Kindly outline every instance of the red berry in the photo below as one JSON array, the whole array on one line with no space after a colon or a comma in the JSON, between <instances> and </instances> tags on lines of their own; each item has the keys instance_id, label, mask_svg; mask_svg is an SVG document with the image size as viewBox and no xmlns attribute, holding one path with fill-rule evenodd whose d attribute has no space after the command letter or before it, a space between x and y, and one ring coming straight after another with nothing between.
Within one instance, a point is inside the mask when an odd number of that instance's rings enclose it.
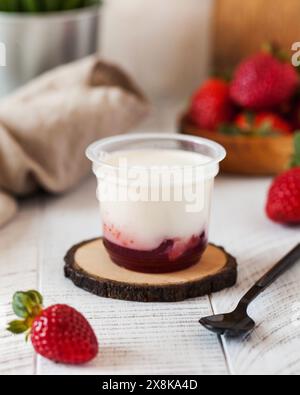
<instances>
[{"instance_id":1,"label":"red berry","mask_svg":"<svg viewBox=\"0 0 300 395\"><path fill-rule=\"evenodd\" d=\"M255 117L247 113L241 113L235 118L234 123L237 127L243 131L248 132L253 132L254 130L254 119Z\"/></svg>"},{"instance_id":2,"label":"red berry","mask_svg":"<svg viewBox=\"0 0 300 395\"><path fill-rule=\"evenodd\" d=\"M290 134L292 133L292 129L288 122L278 115L273 113L261 113L256 116L255 122L255 126L258 128L270 125L269 126L271 130L276 132L280 132L284 134Z\"/></svg>"},{"instance_id":3,"label":"red berry","mask_svg":"<svg viewBox=\"0 0 300 395\"><path fill-rule=\"evenodd\" d=\"M229 86L225 81L217 79L211 79L206 82L195 94L193 98L189 114L189 119L197 126L202 129L211 130L215 130L222 124L231 121L234 113L234 107L229 96Z\"/></svg>"},{"instance_id":4,"label":"red berry","mask_svg":"<svg viewBox=\"0 0 300 395\"><path fill-rule=\"evenodd\" d=\"M297 88L299 81L296 70L291 64L282 62L270 54L261 53L247 59L240 64L234 75L230 90L230 96L237 104L248 109L257 110L268 110L274 108L291 99Z\"/></svg>"},{"instance_id":5,"label":"red berry","mask_svg":"<svg viewBox=\"0 0 300 395\"><path fill-rule=\"evenodd\" d=\"M31 341L36 352L46 358L54 361L66 364L83 364L95 358L98 352L98 343L93 330L87 320L77 310L65 305L55 305L42 311L41 315L36 318L33 323L31 333Z\"/></svg>"},{"instance_id":6,"label":"red berry","mask_svg":"<svg viewBox=\"0 0 300 395\"><path fill-rule=\"evenodd\" d=\"M98 352L98 343L94 331L84 316L73 308L66 305L56 305L43 309L42 306L42 296L36 291L29 291L25 292L18 292L14 295L13 302L13 307L15 314L23 319L12 321L9 325L8 330L13 333L17 334L26 332L30 335L33 347L37 353L48 359L59 363L70 364L83 364L95 358Z\"/></svg>"},{"instance_id":7,"label":"red berry","mask_svg":"<svg viewBox=\"0 0 300 395\"><path fill-rule=\"evenodd\" d=\"M269 191L266 209L267 214L270 219L278 223L295 225L296 224L300 224L300 167L296 167L282 174L275 179Z\"/></svg>"},{"instance_id":8,"label":"red berry","mask_svg":"<svg viewBox=\"0 0 300 395\"><path fill-rule=\"evenodd\" d=\"M256 114L248 114L243 113L237 116L235 123L238 127L244 131L252 132L256 132L258 133L266 131L275 132L285 134L292 134L292 128L287 121L278 115L274 113L268 112L263 112Z\"/></svg>"}]
</instances>

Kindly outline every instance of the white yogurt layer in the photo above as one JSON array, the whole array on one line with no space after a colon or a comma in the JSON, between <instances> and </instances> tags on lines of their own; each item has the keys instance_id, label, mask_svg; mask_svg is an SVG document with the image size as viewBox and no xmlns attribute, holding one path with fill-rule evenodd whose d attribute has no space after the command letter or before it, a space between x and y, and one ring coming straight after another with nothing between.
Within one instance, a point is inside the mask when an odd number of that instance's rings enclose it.
<instances>
[{"instance_id":1,"label":"white yogurt layer","mask_svg":"<svg viewBox=\"0 0 300 395\"><path fill-rule=\"evenodd\" d=\"M211 161L211 158L207 156L193 152L181 150L146 149L140 149L142 150L137 150L119 151L115 152L107 157L106 163L112 166L118 166L121 158L127 160L128 167L147 167L145 168L160 166L176 167L183 166L195 166L207 164Z\"/></svg>"},{"instance_id":2,"label":"white yogurt layer","mask_svg":"<svg viewBox=\"0 0 300 395\"><path fill-rule=\"evenodd\" d=\"M147 251L156 249L166 240L173 239L184 246L188 244L192 237L198 237L207 231L209 219L211 196L214 180L218 170L218 165L210 164L211 158L200 154L179 150L142 149L138 150L116 152L108 157L105 162L108 166L100 165L95 168L99 186L98 191L102 219L105 225L105 237L115 244L141 251Z\"/></svg>"}]
</instances>

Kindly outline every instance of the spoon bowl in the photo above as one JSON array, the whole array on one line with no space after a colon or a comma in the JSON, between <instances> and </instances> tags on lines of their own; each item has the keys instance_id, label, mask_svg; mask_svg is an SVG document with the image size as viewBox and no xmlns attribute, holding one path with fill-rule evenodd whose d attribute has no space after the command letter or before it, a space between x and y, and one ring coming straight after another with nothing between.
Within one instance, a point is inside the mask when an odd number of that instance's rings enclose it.
<instances>
[{"instance_id":1,"label":"spoon bowl","mask_svg":"<svg viewBox=\"0 0 300 395\"><path fill-rule=\"evenodd\" d=\"M247 314L242 316L236 311L226 314L222 314L208 317L200 319L200 324L210 331L219 335L224 335L228 337L244 337L251 333L255 327L255 323Z\"/></svg>"},{"instance_id":2,"label":"spoon bowl","mask_svg":"<svg viewBox=\"0 0 300 395\"><path fill-rule=\"evenodd\" d=\"M246 336L255 329L255 323L249 316L247 312L249 306L253 300L254 300L265 290L272 284L284 273L300 260L300 244L298 244L292 251L283 258L267 273L258 281L254 285L241 300L236 310L231 313L212 316L200 319L200 324L210 331L219 335L225 335L229 337L237 337Z\"/></svg>"}]
</instances>

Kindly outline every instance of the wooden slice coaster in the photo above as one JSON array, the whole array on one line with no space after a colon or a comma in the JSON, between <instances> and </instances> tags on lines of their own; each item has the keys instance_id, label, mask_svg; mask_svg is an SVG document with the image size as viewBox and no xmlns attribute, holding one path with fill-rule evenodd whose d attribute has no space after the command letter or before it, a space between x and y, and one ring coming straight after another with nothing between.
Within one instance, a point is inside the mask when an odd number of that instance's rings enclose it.
<instances>
[{"instance_id":1,"label":"wooden slice coaster","mask_svg":"<svg viewBox=\"0 0 300 395\"><path fill-rule=\"evenodd\" d=\"M145 302L174 302L202 296L216 292L235 285L237 278L237 264L236 259L227 253L223 248L210 244L199 263L188 269L174 273L162 274L147 274L130 271L116 265L111 261L104 247L102 239L96 239L83 242L71 248L65 258L65 276L71 279L75 285L87 291L102 297L132 301Z\"/></svg>"}]
</instances>

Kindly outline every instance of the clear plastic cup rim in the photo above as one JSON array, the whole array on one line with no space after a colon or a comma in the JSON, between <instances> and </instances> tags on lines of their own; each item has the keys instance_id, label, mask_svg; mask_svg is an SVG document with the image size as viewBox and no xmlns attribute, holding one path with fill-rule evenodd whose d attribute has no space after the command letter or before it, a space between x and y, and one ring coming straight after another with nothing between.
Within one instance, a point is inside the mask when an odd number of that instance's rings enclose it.
<instances>
[{"instance_id":1,"label":"clear plastic cup rim","mask_svg":"<svg viewBox=\"0 0 300 395\"><path fill-rule=\"evenodd\" d=\"M188 135L184 135L168 133L137 133L133 134L128 134L111 137L98 140L93 143L87 148L86 153L87 158L92 162L97 165L116 170L121 167L109 164L99 156L109 154L105 149L106 146L113 143L131 142L147 140L171 140L181 142L187 142L210 147L215 153L215 157L204 164L190 166L196 168L217 165L225 159L226 155L226 151L223 146L209 139ZM131 169L146 169L149 167L141 166L130 166ZM179 169L182 166L178 166Z\"/></svg>"}]
</instances>

